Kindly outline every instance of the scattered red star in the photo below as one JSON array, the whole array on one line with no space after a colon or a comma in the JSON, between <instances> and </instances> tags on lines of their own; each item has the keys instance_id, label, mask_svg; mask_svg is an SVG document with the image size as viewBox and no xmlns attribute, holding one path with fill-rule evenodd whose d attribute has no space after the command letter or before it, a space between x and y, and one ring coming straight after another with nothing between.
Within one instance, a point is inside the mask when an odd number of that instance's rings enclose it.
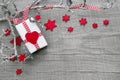
<instances>
[{"instance_id":1,"label":"scattered red star","mask_svg":"<svg viewBox=\"0 0 120 80\"><path fill-rule=\"evenodd\" d=\"M39 20L41 19L41 16L38 14L34 16L34 19L38 21Z\"/></svg>"},{"instance_id":2,"label":"scattered red star","mask_svg":"<svg viewBox=\"0 0 120 80\"><path fill-rule=\"evenodd\" d=\"M23 72L22 69L17 69L16 71L16 75L19 75Z\"/></svg>"},{"instance_id":3,"label":"scattered red star","mask_svg":"<svg viewBox=\"0 0 120 80\"><path fill-rule=\"evenodd\" d=\"M16 57L12 57L13 56L16 54L11 54L10 57L11 57L13 58L8 59L13 62L18 59Z\"/></svg>"},{"instance_id":4,"label":"scattered red star","mask_svg":"<svg viewBox=\"0 0 120 80\"><path fill-rule=\"evenodd\" d=\"M26 57L25 54L21 53L18 58L19 60L19 62L24 62Z\"/></svg>"},{"instance_id":5,"label":"scattered red star","mask_svg":"<svg viewBox=\"0 0 120 80\"><path fill-rule=\"evenodd\" d=\"M79 21L80 24L82 25L86 25L87 23L87 19L85 18L81 18Z\"/></svg>"},{"instance_id":6,"label":"scattered red star","mask_svg":"<svg viewBox=\"0 0 120 80\"><path fill-rule=\"evenodd\" d=\"M98 24L97 23L93 23L92 26L94 29L98 27Z\"/></svg>"},{"instance_id":7,"label":"scattered red star","mask_svg":"<svg viewBox=\"0 0 120 80\"><path fill-rule=\"evenodd\" d=\"M103 20L103 24L106 25L110 24L109 23L109 20Z\"/></svg>"},{"instance_id":8,"label":"scattered red star","mask_svg":"<svg viewBox=\"0 0 120 80\"><path fill-rule=\"evenodd\" d=\"M57 25L54 23L57 21L48 19L48 22L44 24L46 28L46 30L50 30L53 31L53 30Z\"/></svg>"},{"instance_id":9,"label":"scattered red star","mask_svg":"<svg viewBox=\"0 0 120 80\"><path fill-rule=\"evenodd\" d=\"M16 39L16 45L20 46L22 41L21 37L19 36L17 36ZM13 39L9 41L11 42L10 43L14 44L14 39Z\"/></svg>"},{"instance_id":10,"label":"scattered red star","mask_svg":"<svg viewBox=\"0 0 120 80\"><path fill-rule=\"evenodd\" d=\"M74 28L72 27L68 27L68 32L73 32Z\"/></svg>"},{"instance_id":11,"label":"scattered red star","mask_svg":"<svg viewBox=\"0 0 120 80\"><path fill-rule=\"evenodd\" d=\"M66 22L70 20L70 16L66 14L63 16L62 15L62 20Z\"/></svg>"},{"instance_id":12,"label":"scattered red star","mask_svg":"<svg viewBox=\"0 0 120 80\"><path fill-rule=\"evenodd\" d=\"M4 31L4 35L6 36L10 35L11 31L12 30L6 29Z\"/></svg>"}]
</instances>

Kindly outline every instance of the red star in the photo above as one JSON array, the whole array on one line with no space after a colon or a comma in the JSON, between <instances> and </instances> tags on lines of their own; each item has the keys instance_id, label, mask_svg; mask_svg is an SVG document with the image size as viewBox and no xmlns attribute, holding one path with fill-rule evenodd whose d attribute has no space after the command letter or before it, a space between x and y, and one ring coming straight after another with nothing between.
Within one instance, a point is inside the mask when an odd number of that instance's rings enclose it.
<instances>
[{"instance_id":1,"label":"red star","mask_svg":"<svg viewBox=\"0 0 120 80\"><path fill-rule=\"evenodd\" d=\"M6 29L4 31L4 35L6 36L10 35L11 31L12 30Z\"/></svg>"},{"instance_id":2,"label":"red star","mask_svg":"<svg viewBox=\"0 0 120 80\"><path fill-rule=\"evenodd\" d=\"M98 27L98 24L97 23L93 23L92 26L94 29Z\"/></svg>"},{"instance_id":3,"label":"red star","mask_svg":"<svg viewBox=\"0 0 120 80\"><path fill-rule=\"evenodd\" d=\"M26 57L25 54L21 53L18 58L19 60L19 62L24 62Z\"/></svg>"},{"instance_id":4,"label":"red star","mask_svg":"<svg viewBox=\"0 0 120 80\"><path fill-rule=\"evenodd\" d=\"M74 28L72 27L68 27L68 32L73 32Z\"/></svg>"},{"instance_id":5,"label":"red star","mask_svg":"<svg viewBox=\"0 0 120 80\"><path fill-rule=\"evenodd\" d=\"M86 25L87 23L87 19L85 18L81 18L79 21L80 24L82 25Z\"/></svg>"},{"instance_id":6,"label":"red star","mask_svg":"<svg viewBox=\"0 0 120 80\"><path fill-rule=\"evenodd\" d=\"M57 21L48 19L48 22L44 24L46 28L46 30L50 30L53 31L53 30L57 25L54 23Z\"/></svg>"},{"instance_id":7,"label":"red star","mask_svg":"<svg viewBox=\"0 0 120 80\"><path fill-rule=\"evenodd\" d=\"M17 69L16 71L16 75L19 75L23 72L22 69Z\"/></svg>"},{"instance_id":8,"label":"red star","mask_svg":"<svg viewBox=\"0 0 120 80\"><path fill-rule=\"evenodd\" d=\"M34 16L34 19L38 21L39 20L41 19L41 16L38 14Z\"/></svg>"},{"instance_id":9,"label":"red star","mask_svg":"<svg viewBox=\"0 0 120 80\"><path fill-rule=\"evenodd\" d=\"M70 20L70 16L66 14L63 16L62 15L62 20L66 22Z\"/></svg>"},{"instance_id":10,"label":"red star","mask_svg":"<svg viewBox=\"0 0 120 80\"><path fill-rule=\"evenodd\" d=\"M109 24L109 20L104 20L103 23L104 25L108 25Z\"/></svg>"},{"instance_id":11,"label":"red star","mask_svg":"<svg viewBox=\"0 0 120 80\"><path fill-rule=\"evenodd\" d=\"M20 46L22 41L21 37L19 36L17 36L16 39L16 45ZM10 43L14 44L14 39L13 39L9 41L11 42Z\"/></svg>"}]
</instances>

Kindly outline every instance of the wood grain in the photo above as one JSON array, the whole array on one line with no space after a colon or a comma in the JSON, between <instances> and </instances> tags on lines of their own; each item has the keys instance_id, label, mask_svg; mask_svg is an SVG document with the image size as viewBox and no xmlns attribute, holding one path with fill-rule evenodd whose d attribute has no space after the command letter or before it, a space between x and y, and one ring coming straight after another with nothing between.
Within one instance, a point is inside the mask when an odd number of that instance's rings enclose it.
<instances>
[{"instance_id":1,"label":"wood grain","mask_svg":"<svg viewBox=\"0 0 120 80\"><path fill-rule=\"evenodd\" d=\"M42 21L43 25L49 19L56 20L57 27L55 28L53 32L49 31L46 31L44 28L42 31L48 43L48 47L43 49L39 51L33 55L34 59L26 61L27 62L23 64L17 63L8 63L1 65L0 66L0 80L119 80L120 78L120 25L120 4L119 6L120 1L117 0L117 2L113 8L105 10L98 11L82 10L74 10L74 13L70 13L64 10L55 9L53 10L41 11L40 13L42 17ZM22 10L24 7L32 2L31 0L26 1L24 0L17 0L16 3L19 10ZM85 26L80 26L79 22L78 22L81 17L86 17L89 23ZM62 15L65 15L63 14L67 14L71 15L71 19L70 21L66 23L61 20ZM18 67L23 69L23 74L19 76L15 76L15 71ZM108 26L104 26L102 22L105 18L110 20L110 24ZM72 33L68 33L66 28L70 26L74 26L74 32ZM91 24L95 22L96 22L100 25L97 29L93 29L91 25ZM5 23L0 23L0 30L1 32L2 28L8 27L8 24L4 22ZM57 3L55 4L59 3L58 0L47 0L48 3L52 4ZM12 38L10 37L3 42L7 42L7 41ZM35 13L33 12L29 15L34 15Z\"/></svg>"}]
</instances>

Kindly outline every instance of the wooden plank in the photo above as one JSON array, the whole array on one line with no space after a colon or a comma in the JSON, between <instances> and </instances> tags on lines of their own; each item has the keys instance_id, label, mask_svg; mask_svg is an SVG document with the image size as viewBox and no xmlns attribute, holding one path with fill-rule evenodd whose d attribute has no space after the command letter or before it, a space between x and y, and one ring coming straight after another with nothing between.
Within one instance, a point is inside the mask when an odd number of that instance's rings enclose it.
<instances>
[{"instance_id":1,"label":"wooden plank","mask_svg":"<svg viewBox=\"0 0 120 80\"><path fill-rule=\"evenodd\" d=\"M70 13L64 10L55 9L53 10L40 11L41 17L42 17L41 21L43 24L47 22L48 19L54 20L55 18L57 26L54 30L53 32L49 31L45 31L45 27L42 31L48 42L48 47L39 51L32 56L34 56L34 60L29 60L25 63L24 64L18 63L8 63L1 65L0 63L0 80L120 80L120 40L120 26L119 28L120 22L119 23L120 17L119 18L120 11L120 4L119 6L120 1L117 0L117 1L116 5L112 8L107 10L98 11L82 10L74 10L74 13ZM18 9L19 10L20 10L24 9L26 5L30 4L33 0L28 0L26 4L25 0L16 1L16 2ZM80 26L79 21L80 17L81 19L82 17L86 17L89 23L85 26ZM65 14L69 14L71 17L70 21L66 23L62 21L61 17ZM18 67L23 69L23 74L19 76L15 76L15 71ZM110 20L110 24L108 26L104 26L101 22L105 19L109 19ZM74 32L72 33L68 33L66 28L70 26L74 26ZM8 24L4 23L0 23L0 30L1 32L3 28L7 28ZM92 25L93 22L97 22L100 26L96 29L93 29L91 25ZM47 0L47 2L51 4L58 3L59 3L58 0ZM4 42L9 42L9 40L12 37L8 37ZM34 16L34 12L33 11L30 15ZM92 2L90 2L94 4L96 3Z\"/></svg>"},{"instance_id":2,"label":"wooden plank","mask_svg":"<svg viewBox=\"0 0 120 80\"><path fill-rule=\"evenodd\" d=\"M120 56L116 55L117 56L113 55L38 55L33 57L35 57L35 60L31 61L29 61L24 64L23 65L18 63L16 64L10 63L5 66L6 71L10 72L11 71L19 67L20 65L20 69L22 67L29 70L33 69L37 71L38 72L43 73L60 72L88 72L88 73L90 72L107 73L117 73L115 72L119 73L120 71L119 67L120 63L120 58L119 58ZM27 67L28 66L30 67Z\"/></svg>"},{"instance_id":3,"label":"wooden plank","mask_svg":"<svg viewBox=\"0 0 120 80\"><path fill-rule=\"evenodd\" d=\"M120 74L114 73L86 73L72 72L55 72L57 73L53 72L55 73L34 73L34 74L32 73L28 73L24 74L21 76L15 77L17 76L9 76L10 74L6 76L5 75L1 76L0 77L1 79L0 80L17 80L15 79L24 80L22 79L31 80L81 80L79 79L84 80L116 80L120 79Z\"/></svg>"}]
</instances>

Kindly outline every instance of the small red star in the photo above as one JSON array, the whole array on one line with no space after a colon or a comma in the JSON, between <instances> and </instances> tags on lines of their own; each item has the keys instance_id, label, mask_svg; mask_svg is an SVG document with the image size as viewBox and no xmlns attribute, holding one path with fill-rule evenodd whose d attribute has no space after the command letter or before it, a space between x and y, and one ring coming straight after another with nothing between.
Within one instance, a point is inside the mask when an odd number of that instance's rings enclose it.
<instances>
[{"instance_id":1,"label":"small red star","mask_svg":"<svg viewBox=\"0 0 120 80\"><path fill-rule=\"evenodd\" d=\"M10 35L11 31L12 30L6 29L4 31L4 35L6 36Z\"/></svg>"},{"instance_id":2,"label":"small red star","mask_svg":"<svg viewBox=\"0 0 120 80\"><path fill-rule=\"evenodd\" d=\"M80 25L86 25L87 23L87 19L85 18L81 18L79 21Z\"/></svg>"},{"instance_id":3,"label":"small red star","mask_svg":"<svg viewBox=\"0 0 120 80\"><path fill-rule=\"evenodd\" d=\"M46 28L46 30L50 30L53 31L53 30L57 25L54 23L57 21L48 19L48 22L44 24Z\"/></svg>"},{"instance_id":4,"label":"small red star","mask_svg":"<svg viewBox=\"0 0 120 80\"><path fill-rule=\"evenodd\" d=\"M98 27L98 24L97 23L93 23L92 26L94 29Z\"/></svg>"},{"instance_id":5,"label":"small red star","mask_svg":"<svg viewBox=\"0 0 120 80\"><path fill-rule=\"evenodd\" d=\"M19 62L24 62L26 57L25 54L21 53L18 58L19 60Z\"/></svg>"},{"instance_id":6,"label":"small red star","mask_svg":"<svg viewBox=\"0 0 120 80\"><path fill-rule=\"evenodd\" d=\"M16 54L11 54L10 57L11 57L13 58L10 58L8 59L13 62L18 59L16 57L12 57L13 56Z\"/></svg>"},{"instance_id":7,"label":"small red star","mask_svg":"<svg viewBox=\"0 0 120 80\"><path fill-rule=\"evenodd\" d=\"M63 16L62 15L62 20L66 22L70 20L70 16L66 14Z\"/></svg>"},{"instance_id":8,"label":"small red star","mask_svg":"<svg viewBox=\"0 0 120 80\"><path fill-rule=\"evenodd\" d=\"M19 75L23 72L22 69L17 69L16 71L16 75Z\"/></svg>"},{"instance_id":9,"label":"small red star","mask_svg":"<svg viewBox=\"0 0 120 80\"><path fill-rule=\"evenodd\" d=\"M20 46L22 41L21 37L19 36L17 36L16 39L16 45ZM14 39L13 39L9 41L11 42L10 43L14 44Z\"/></svg>"},{"instance_id":10,"label":"small red star","mask_svg":"<svg viewBox=\"0 0 120 80\"><path fill-rule=\"evenodd\" d=\"M106 25L110 24L109 23L109 20L105 19L107 20L103 20L103 24Z\"/></svg>"},{"instance_id":11,"label":"small red star","mask_svg":"<svg viewBox=\"0 0 120 80\"><path fill-rule=\"evenodd\" d=\"M34 16L34 19L38 21L39 20L41 19L41 16L38 14Z\"/></svg>"},{"instance_id":12,"label":"small red star","mask_svg":"<svg viewBox=\"0 0 120 80\"><path fill-rule=\"evenodd\" d=\"M68 27L68 32L73 32L74 28L72 27Z\"/></svg>"}]
</instances>

